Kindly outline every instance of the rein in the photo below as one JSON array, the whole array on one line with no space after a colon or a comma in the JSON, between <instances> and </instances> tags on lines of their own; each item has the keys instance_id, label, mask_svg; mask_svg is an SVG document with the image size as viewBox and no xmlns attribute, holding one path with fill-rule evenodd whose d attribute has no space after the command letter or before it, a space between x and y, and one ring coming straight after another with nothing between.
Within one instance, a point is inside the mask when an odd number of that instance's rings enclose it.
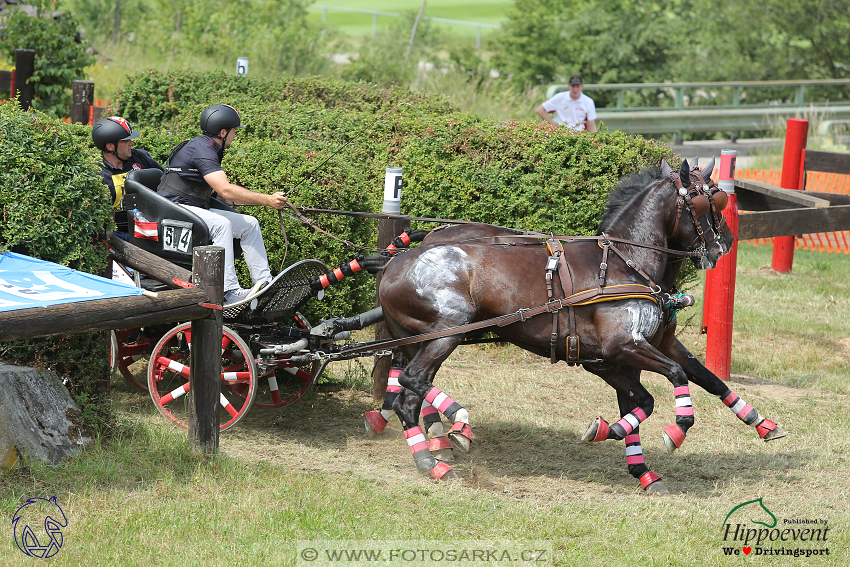
<instances>
[{"instance_id":1,"label":"rein","mask_svg":"<svg viewBox=\"0 0 850 567\"><path fill-rule=\"evenodd\" d=\"M375 350L386 350L401 346L447 337L493 326L504 327L517 322L523 322L535 316L545 313L557 312L572 305L583 305L603 301L629 298L637 295L642 296L654 297L653 293L649 287L639 284L626 284L602 288L601 295L597 289L586 290L566 298L553 300L533 308L520 309L516 312L464 325L424 334L416 335L400 339L379 340L361 344L348 348L341 349L337 356L343 357ZM595 301L599 296L604 299ZM335 355L326 355L333 359ZM294 357L293 361L301 361Z\"/></svg>"}]
</instances>

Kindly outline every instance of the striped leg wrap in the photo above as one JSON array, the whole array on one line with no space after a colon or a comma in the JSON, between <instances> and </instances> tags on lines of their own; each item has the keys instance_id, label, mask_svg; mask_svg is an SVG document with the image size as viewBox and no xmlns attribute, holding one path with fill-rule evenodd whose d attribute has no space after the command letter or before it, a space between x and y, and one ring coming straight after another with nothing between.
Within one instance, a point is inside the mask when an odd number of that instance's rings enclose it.
<instances>
[{"instance_id":1,"label":"striped leg wrap","mask_svg":"<svg viewBox=\"0 0 850 567\"><path fill-rule=\"evenodd\" d=\"M675 450L681 446L685 439L687 430L694 424L694 414L688 385L674 388L676 411L676 424L663 427L663 434L665 446L668 454L672 454Z\"/></svg>"},{"instance_id":2,"label":"striped leg wrap","mask_svg":"<svg viewBox=\"0 0 850 567\"><path fill-rule=\"evenodd\" d=\"M388 384L383 404L381 410L372 410L365 412L364 416L367 433L371 435L377 434L382 435L389 420L395 413L392 407L395 400L401 391L401 387L398 381L398 377L401 373L401 369L392 368L389 373Z\"/></svg>"},{"instance_id":3,"label":"striped leg wrap","mask_svg":"<svg viewBox=\"0 0 850 567\"><path fill-rule=\"evenodd\" d=\"M643 410L638 407L633 410L624 416L610 427L610 432L614 434L616 439L623 439L635 429L639 426L641 422L645 420L647 416Z\"/></svg>"},{"instance_id":4,"label":"striped leg wrap","mask_svg":"<svg viewBox=\"0 0 850 567\"><path fill-rule=\"evenodd\" d=\"M688 385L674 388L677 422L679 417L692 417L694 414Z\"/></svg>"},{"instance_id":5,"label":"striped leg wrap","mask_svg":"<svg viewBox=\"0 0 850 567\"><path fill-rule=\"evenodd\" d=\"M741 421L756 428L760 438L764 439L769 433L777 428L777 424L774 422L761 416L753 407L740 398L731 390L727 390L727 392L721 396L722 402L731 409Z\"/></svg>"},{"instance_id":6,"label":"striped leg wrap","mask_svg":"<svg viewBox=\"0 0 850 567\"><path fill-rule=\"evenodd\" d=\"M421 409L421 414L426 432L431 433L432 425L441 424L441 422L438 410L432 405L426 401L423 401Z\"/></svg>"},{"instance_id":7,"label":"striped leg wrap","mask_svg":"<svg viewBox=\"0 0 850 567\"><path fill-rule=\"evenodd\" d=\"M636 478L639 478L648 471L644 458L639 434L633 433L626 436L624 440L626 447L626 457L629 473Z\"/></svg>"},{"instance_id":8,"label":"striped leg wrap","mask_svg":"<svg viewBox=\"0 0 850 567\"><path fill-rule=\"evenodd\" d=\"M463 407L436 387L432 387L427 393L424 400L436 408L451 421L454 423L456 415L459 419L458 411L467 414ZM461 418L461 421L467 421Z\"/></svg>"},{"instance_id":9,"label":"striped leg wrap","mask_svg":"<svg viewBox=\"0 0 850 567\"><path fill-rule=\"evenodd\" d=\"M388 410L392 412L394 402L401 391L401 387L398 379L402 371L401 369L393 368L389 371L388 383L382 408L382 410Z\"/></svg>"},{"instance_id":10,"label":"striped leg wrap","mask_svg":"<svg viewBox=\"0 0 850 567\"><path fill-rule=\"evenodd\" d=\"M442 462L440 462L431 455L425 435L421 427L418 425L405 430L405 436L415 462L418 471L422 473L428 473L437 480L452 471L452 467Z\"/></svg>"},{"instance_id":11,"label":"striped leg wrap","mask_svg":"<svg viewBox=\"0 0 850 567\"><path fill-rule=\"evenodd\" d=\"M748 425L752 425L756 428L765 419L750 405L740 398L730 389L726 393L720 396L724 404L732 410L741 421Z\"/></svg>"}]
</instances>

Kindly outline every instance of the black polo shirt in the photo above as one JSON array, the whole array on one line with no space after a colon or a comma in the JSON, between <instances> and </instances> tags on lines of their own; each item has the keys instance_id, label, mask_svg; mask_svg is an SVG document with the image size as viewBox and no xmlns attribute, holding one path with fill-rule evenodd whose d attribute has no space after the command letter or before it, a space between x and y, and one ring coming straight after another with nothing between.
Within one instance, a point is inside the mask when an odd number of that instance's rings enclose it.
<instances>
[{"instance_id":1,"label":"black polo shirt","mask_svg":"<svg viewBox=\"0 0 850 567\"><path fill-rule=\"evenodd\" d=\"M177 173L182 179L207 185L204 176L222 170L221 163L224 151L222 146L208 136L202 135L190 140L171 157L168 167L184 170ZM197 206L197 203L183 197L175 195L163 190L158 193L175 203ZM188 169L194 169L198 172L184 171Z\"/></svg>"},{"instance_id":2,"label":"black polo shirt","mask_svg":"<svg viewBox=\"0 0 850 567\"><path fill-rule=\"evenodd\" d=\"M154 168L164 171L164 168L155 160L150 155L146 150L132 148L130 159L123 161L123 168L115 168L104 159L101 164L101 175L104 184L109 188L113 206L113 208L118 209L123 198L123 187L126 176L130 171L143 169Z\"/></svg>"}]
</instances>

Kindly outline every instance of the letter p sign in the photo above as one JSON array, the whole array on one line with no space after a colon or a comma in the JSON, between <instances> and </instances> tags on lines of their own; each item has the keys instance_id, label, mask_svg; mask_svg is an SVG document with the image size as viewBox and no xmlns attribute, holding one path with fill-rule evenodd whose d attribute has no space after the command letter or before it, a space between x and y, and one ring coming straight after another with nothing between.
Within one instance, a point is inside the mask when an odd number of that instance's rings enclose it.
<instances>
[{"instance_id":1,"label":"letter p sign","mask_svg":"<svg viewBox=\"0 0 850 567\"><path fill-rule=\"evenodd\" d=\"M238 76L242 76L247 75L248 71L249 59L246 57L237 57L237 68L236 73Z\"/></svg>"}]
</instances>

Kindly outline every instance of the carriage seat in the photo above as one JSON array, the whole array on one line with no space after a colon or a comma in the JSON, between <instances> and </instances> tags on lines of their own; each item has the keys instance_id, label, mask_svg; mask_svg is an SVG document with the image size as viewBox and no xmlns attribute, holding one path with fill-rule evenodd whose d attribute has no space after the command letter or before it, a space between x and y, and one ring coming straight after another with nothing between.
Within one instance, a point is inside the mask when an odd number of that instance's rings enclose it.
<instances>
[{"instance_id":1,"label":"carriage seat","mask_svg":"<svg viewBox=\"0 0 850 567\"><path fill-rule=\"evenodd\" d=\"M124 203L128 219L128 241L133 244L164 259L190 270L192 269L192 256L194 247L212 245L208 227L202 219L189 210L156 193L162 174L160 170L152 168L133 171L127 174L124 187ZM133 214L134 209L140 211L149 222L156 222L156 233L147 235L135 230L136 219ZM235 211L230 207L215 199L211 199L211 208ZM241 250L238 240L234 240L234 251L237 255Z\"/></svg>"}]
</instances>

